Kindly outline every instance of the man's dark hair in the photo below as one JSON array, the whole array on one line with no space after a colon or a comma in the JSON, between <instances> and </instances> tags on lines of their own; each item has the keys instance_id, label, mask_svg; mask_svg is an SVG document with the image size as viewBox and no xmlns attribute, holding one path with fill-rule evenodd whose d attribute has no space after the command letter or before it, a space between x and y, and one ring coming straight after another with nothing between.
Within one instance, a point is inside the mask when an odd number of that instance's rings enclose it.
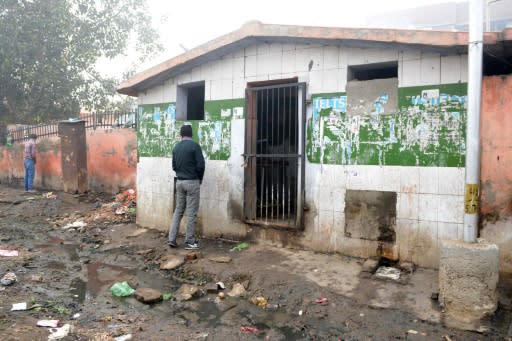
<instances>
[{"instance_id":1,"label":"man's dark hair","mask_svg":"<svg viewBox=\"0 0 512 341\"><path fill-rule=\"evenodd\" d=\"M180 135L183 137L192 137L192 126L190 125L183 125L180 130Z\"/></svg>"}]
</instances>

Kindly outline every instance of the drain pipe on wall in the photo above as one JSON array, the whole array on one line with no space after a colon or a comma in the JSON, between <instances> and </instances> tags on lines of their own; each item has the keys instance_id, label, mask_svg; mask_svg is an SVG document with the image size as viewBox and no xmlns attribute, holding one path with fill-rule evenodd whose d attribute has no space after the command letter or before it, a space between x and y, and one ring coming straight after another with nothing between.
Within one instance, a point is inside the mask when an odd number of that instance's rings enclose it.
<instances>
[{"instance_id":1,"label":"drain pipe on wall","mask_svg":"<svg viewBox=\"0 0 512 341\"><path fill-rule=\"evenodd\" d=\"M469 31L468 54L468 105L466 145L466 152L464 214L464 242L476 243L478 232L479 201L480 173L480 120L482 79L483 45L484 7L484 0L469 0Z\"/></svg>"}]
</instances>

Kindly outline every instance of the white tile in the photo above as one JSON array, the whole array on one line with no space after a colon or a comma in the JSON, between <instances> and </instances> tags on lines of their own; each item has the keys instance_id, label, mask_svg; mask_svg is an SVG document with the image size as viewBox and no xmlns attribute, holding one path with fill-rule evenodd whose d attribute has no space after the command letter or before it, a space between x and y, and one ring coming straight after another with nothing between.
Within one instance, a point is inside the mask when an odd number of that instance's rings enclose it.
<instances>
[{"instance_id":1,"label":"white tile","mask_svg":"<svg viewBox=\"0 0 512 341\"><path fill-rule=\"evenodd\" d=\"M335 192L333 187L325 187L323 186L319 188L319 200L318 204L319 210L324 211L334 211L334 201L336 200L335 196Z\"/></svg>"},{"instance_id":2,"label":"white tile","mask_svg":"<svg viewBox=\"0 0 512 341\"><path fill-rule=\"evenodd\" d=\"M269 45L269 52L271 55L278 54L282 54L283 50L283 45L279 43L272 43L270 44Z\"/></svg>"},{"instance_id":3,"label":"white tile","mask_svg":"<svg viewBox=\"0 0 512 341\"><path fill-rule=\"evenodd\" d=\"M440 67L440 54L428 54L424 53L426 54L422 54L421 63L421 81L422 85L435 85L439 84L441 80L440 75L441 72Z\"/></svg>"},{"instance_id":4,"label":"white tile","mask_svg":"<svg viewBox=\"0 0 512 341\"><path fill-rule=\"evenodd\" d=\"M191 75L191 81L194 82L203 80L201 73L201 68L202 67L198 66L194 68L193 68L190 73Z\"/></svg>"},{"instance_id":5,"label":"white tile","mask_svg":"<svg viewBox=\"0 0 512 341\"><path fill-rule=\"evenodd\" d=\"M282 68L281 68L283 73L291 73L295 72L296 68L295 66L296 60L296 54L295 50L290 50L292 51L284 51L282 57Z\"/></svg>"},{"instance_id":6,"label":"white tile","mask_svg":"<svg viewBox=\"0 0 512 341\"><path fill-rule=\"evenodd\" d=\"M347 186L348 167L346 166L342 166L336 165L334 168L334 173L335 177L334 180L334 184L336 187L345 189Z\"/></svg>"},{"instance_id":7,"label":"white tile","mask_svg":"<svg viewBox=\"0 0 512 341\"><path fill-rule=\"evenodd\" d=\"M417 194L409 193L398 193L397 198L397 217L402 219L417 220L419 216L419 198Z\"/></svg>"},{"instance_id":8,"label":"white tile","mask_svg":"<svg viewBox=\"0 0 512 341\"><path fill-rule=\"evenodd\" d=\"M419 167L420 175L420 184L419 193L426 193L437 194L439 185L438 168L436 167Z\"/></svg>"},{"instance_id":9,"label":"white tile","mask_svg":"<svg viewBox=\"0 0 512 341\"><path fill-rule=\"evenodd\" d=\"M338 60L338 68L342 68L347 69L348 67L348 48L344 47L345 46L341 46L339 47Z\"/></svg>"},{"instance_id":10,"label":"white tile","mask_svg":"<svg viewBox=\"0 0 512 341\"><path fill-rule=\"evenodd\" d=\"M233 81L230 79L224 79L226 80L221 80L221 99L232 99L233 97Z\"/></svg>"},{"instance_id":11,"label":"white tile","mask_svg":"<svg viewBox=\"0 0 512 341\"><path fill-rule=\"evenodd\" d=\"M245 94L246 84L245 80L241 79L242 80L238 79L233 81L233 98L236 99L241 98L245 98Z\"/></svg>"},{"instance_id":12,"label":"white tile","mask_svg":"<svg viewBox=\"0 0 512 341\"><path fill-rule=\"evenodd\" d=\"M381 167L379 166L362 166L365 168L365 172L363 173L365 176L365 181L367 185L367 189L369 190L380 191L382 190L382 183L384 179L383 178L381 172Z\"/></svg>"},{"instance_id":13,"label":"white tile","mask_svg":"<svg viewBox=\"0 0 512 341\"><path fill-rule=\"evenodd\" d=\"M405 87L416 86L422 85L421 74L421 64L419 59L417 60L403 60L401 64L401 79L399 79L399 83L401 87Z\"/></svg>"},{"instance_id":14,"label":"white tile","mask_svg":"<svg viewBox=\"0 0 512 341\"><path fill-rule=\"evenodd\" d=\"M415 248L413 258L413 262L422 266L431 267L438 267L439 260L438 239L438 229L437 222L433 221L423 221L419 220L419 229L417 238L415 244Z\"/></svg>"},{"instance_id":15,"label":"white tile","mask_svg":"<svg viewBox=\"0 0 512 341\"><path fill-rule=\"evenodd\" d=\"M463 196L449 195L439 195L438 221L442 222L459 223L463 222L464 209L463 202Z\"/></svg>"},{"instance_id":16,"label":"white tile","mask_svg":"<svg viewBox=\"0 0 512 341\"><path fill-rule=\"evenodd\" d=\"M417 49L407 49L400 52L399 51L399 55L403 61L408 61L417 60L419 61L421 57L421 51Z\"/></svg>"},{"instance_id":17,"label":"white tile","mask_svg":"<svg viewBox=\"0 0 512 341\"><path fill-rule=\"evenodd\" d=\"M329 240L332 236L333 229L334 223L334 212L330 210L324 211L326 210L320 210L319 213L319 233L318 238L324 240Z\"/></svg>"},{"instance_id":18,"label":"white tile","mask_svg":"<svg viewBox=\"0 0 512 341\"><path fill-rule=\"evenodd\" d=\"M212 74L213 71L211 62L203 64L200 66L201 70L201 77L206 81L212 80L213 79Z\"/></svg>"},{"instance_id":19,"label":"white tile","mask_svg":"<svg viewBox=\"0 0 512 341\"><path fill-rule=\"evenodd\" d=\"M338 78L339 76L338 81L339 79L338 86L339 92L346 92L347 77L348 69L346 68L341 68L340 70L339 68Z\"/></svg>"},{"instance_id":20,"label":"white tile","mask_svg":"<svg viewBox=\"0 0 512 341\"><path fill-rule=\"evenodd\" d=\"M222 81L220 80L212 80L210 83L210 100L218 100L223 99L222 96Z\"/></svg>"},{"instance_id":21,"label":"white tile","mask_svg":"<svg viewBox=\"0 0 512 341\"><path fill-rule=\"evenodd\" d=\"M257 54L257 50L258 46L257 44L252 44L254 45L247 46L245 49L245 56L255 56Z\"/></svg>"},{"instance_id":22,"label":"white tile","mask_svg":"<svg viewBox=\"0 0 512 341\"><path fill-rule=\"evenodd\" d=\"M440 194L463 195L464 191L464 184L465 180L463 171L461 175L461 169L464 170L463 168L447 167L439 167L439 186L438 193Z\"/></svg>"},{"instance_id":23,"label":"white tile","mask_svg":"<svg viewBox=\"0 0 512 341\"><path fill-rule=\"evenodd\" d=\"M393 61L398 61L398 53L396 50L392 49L369 48L364 50L364 62L369 64L373 63L377 63Z\"/></svg>"},{"instance_id":24,"label":"white tile","mask_svg":"<svg viewBox=\"0 0 512 341\"><path fill-rule=\"evenodd\" d=\"M460 55L453 55L449 56L441 56L441 84L459 83L461 76L461 60Z\"/></svg>"},{"instance_id":25,"label":"white tile","mask_svg":"<svg viewBox=\"0 0 512 341\"><path fill-rule=\"evenodd\" d=\"M296 49L296 45L294 44L284 43L286 44L282 44L282 50L285 51L294 51Z\"/></svg>"},{"instance_id":26,"label":"white tile","mask_svg":"<svg viewBox=\"0 0 512 341\"><path fill-rule=\"evenodd\" d=\"M268 55L270 52L270 45L267 43L262 43L257 45L257 55L259 56Z\"/></svg>"},{"instance_id":27,"label":"white tile","mask_svg":"<svg viewBox=\"0 0 512 341\"><path fill-rule=\"evenodd\" d=\"M244 78L245 66L245 57L242 57L238 58L234 58L232 61L232 78L235 80Z\"/></svg>"},{"instance_id":28,"label":"white tile","mask_svg":"<svg viewBox=\"0 0 512 341\"><path fill-rule=\"evenodd\" d=\"M458 225L460 224L443 222L438 222L438 238L441 240L458 240Z\"/></svg>"},{"instance_id":29,"label":"white tile","mask_svg":"<svg viewBox=\"0 0 512 341\"><path fill-rule=\"evenodd\" d=\"M245 77L253 77L257 75L257 57L255 56L247 56L245 59Z\"/></svg>"},{"instance_id":30,"label":"white tile","mask_svg":"<svg viewBox=\"0 0 512 341\"><path fill-rule=\"evenodd\" d=\"M366 58L365 53L366 53L365 49L361 48L349 48L348 50L347 59L348 65L358 65L365 64L366 62Z\"/></svg>"},{"instance_id":31,"label":"white tile","mask_svg":"<svg viewBox=\"0 0 512 341\"><path fill-rule=\"evenodd\" d=\"M220 62L221 70L221 74L220 79L232 79L233 75L233 67L234 67L232 58L228 58L230 59L221 59Z\"/></svg>"},{"instance_id":32,"label":"white tile","mask_svg":"<svg viewBox=\"0 0 512 341\"><path fill-rule=\"evenodd\" d=\"M308 91L312 94L318 93L322 93L323 86L322 83L323 71L321 70L319 71L311 71L309 74L309 78Z\"/></svg>"},{"instance_id":33,"label":"white tile","mask_svg":"<svg viewBox=\"0 0 512 341\"><path fill-rule=\"evenodd\" d=\"M402 219L397 219L396 239L396 244L398 245L400 254L400 259L407 261L412 261L412 257L414 252L414 242L418 233L418 220Z\"/></svg>"},{"instance_id":34,"label":"white tile","mask_svg":"<svg viewBox=\"0 0 512 341\"><path fill-rule=\"evenodd\" d=\"M333 192L333 208L335 213L338 212L344 212L345 210L345 198L346 190L344 189L335 188Z\"/></svg>"},{"instance_id":35,"label":"white tile","mask_svg":"<svg viewBox=\"0 0 512 341\"><path fill-rule=\"evenodd\" d=\"M343 212L334 212L334 219L333 232L335 236L335 247L337 250L340 245L341 241L345 236L345 216Z\"/></svg>"},{"instance_id":36,"label":"white tile","mask_svg":"<svg viewBox=\"0 0 512 341\"><path fill-rule=\"evenodd\" d=\"M298 49L300 50L296 50L296 64L295 69L296 67L296 72L305 72L309 71L309 64L311 60L310 53L310 49Z\"/></svg>"},{"instance_id":37,"label":"white tile","mask_svg":"<svg viewBox=\"0 0 512 341\"><path fill-rule=\"evenodd\" d=\"M338 69L328 69L330 70L326 70L322 71L322 92L326 93L339 91L339 74Z\"/></svg>"},{"instance_id":38,"label":"white tile","mask_svg":"<svg viewBox=\"0 0 512 341\"><path fill-rule=\"evenodd\" d=\"M272 55L257 55L257 76L267 76L267 78L269 74L281 73L281 60L282 56Z\"/></svg>"},{"instance_id":39,"label":"white tile","mask_svg":"<svg viewBox=\"0 0 512 341\"><path fill-rule=\"evenodd\" d=\"M322 170L321 168L320 182L319 186L326 187L334 187L333 185L335 182L336 165L323 165Z\"/></svg>"},{"instance_id":40,"label":"white tile","mask_svg":"<svg viewBox=\"0 0 512 341\"><path fill-rule=\"evenodd\" d=\"M461 224L457 224L457 239L459 240L463 240L464 238L464 225L462 222Z\"/></svg>"},{"instance_id":41,"label":"white tile","mask_svg":"<svg viewBox=\"0 0 512 341\"><path fill-rule=\"evenodd\" d=\"M430 221L437 221L438 217L438 210L439 200L438 195L432 194L419 194L419 220Z\"/></svg>"},{"instance_id":42,"label":"white tile","mask_svg":"<svg viewBox=\"0 0 512 341\"><path fill-rule=\"evenodd\" d=\"M245 49L239 49L235 50L232 54L233 58L237 58L244 57L245 55Z\"/></svg>"},{"instance_id":43,"label":"white tile","mask_svg":"<svg viewBox=\"0 0 512 341\"><path fill-rule=\"evenodd\" d=\"M390 166L385 166L380 168L380 176L382 179L382 184L381 189L384 191L389 191L400 192L400 167Z\"/></svg>"},{"instance_id":44,"label":"white tile","mask_svg":"<svg viewBox=\"0 0 512 341\"><path fill-rule=\"evenodd\" d=\"M323 52L323 47L312 47L310 50L310 57L313 62L313 65L312 70L322 70L324 67L324 62L323 57L324 59Z\"/></svg>"},{"instance_id":45,"label":"white tile","mask_svg":"<svg viewBox=\"0 0 512 341\"><path fill-rule=\"evenodd\" d=\"M331 69L335 69L339 68L338 63L339 65L339 47L335 46L325 46L323 51L324 57L324 64L323 68L326 70Z\"/></svg>"},{"instance_id":46,"label":"white tile","mask_svg":"<svg viewBox=\"0 0 512 341\"><path fill-rule=\"evenodd\" d=\"M400 167L400 191L407 193L418 193L419 189L419 167Z\"/></svg>"},{"instance_id":47,"label":"white tile","mask_svg":"<svg viewBox=\"0 0 512 341\"><path fill-rule=\"evenodd\" d=\"M206 82L205 80L205 101L211 100L211 86L212 88L211 80L207 80Z\"/></svg>"}]
</instances>

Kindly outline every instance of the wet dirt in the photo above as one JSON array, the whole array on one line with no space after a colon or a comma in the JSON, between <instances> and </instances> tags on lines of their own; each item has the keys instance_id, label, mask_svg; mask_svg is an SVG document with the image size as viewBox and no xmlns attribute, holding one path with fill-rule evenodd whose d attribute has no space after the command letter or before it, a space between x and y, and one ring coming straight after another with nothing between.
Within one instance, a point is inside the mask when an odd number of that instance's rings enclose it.
<instances>
[{"instance_id":1,"label":"wet dirt","mask_svg":"<svg viewBox=\"0 0 512 341\"><path fill-rule=\"evenodd\" d=\"M78 197L74 200L57 192L57 199L48 199L40 195L26 195L18 188L0 186L0 248L19 250L19 257L0 257L0 277L11 270L17 275L18 281L0 291L0 340L46 340L50 332L45 328L35 326L39 319L56 319L74 326L73 332L62 340L112 340L123 335L132 334L132 340L465 340L507 340L511 314L510 296L490 321L490 330L483 334L446 328L440 321L441 309L429 298L434 288L435 271L418 269L414 276L404 276L399 284L382 281L360 271L363 260L300 250L274 248L270 246L251 244L246 251L229 252L235 244L229 241L201 239L202 250L199 258L190 260L174 270L160 270L160 260L168 254L183 258L190 253L182 248L170 249L166 243L166 234L160 231L138 227L131 216L109 215L105 204L113 196L94 194ZM113 283L127 281L132 288L151 288L174 296L169 300L150 305L139 302L133 296L122 298L114 297L109 289ZM176 298L177 291L184 283L199 287L199 296L188 301L181 301ZM226 286L224 299L206 291L206 287L221 280ZM247 291L244 297L231 297L227 295L235 283L243 284ZM10 311L13 303L27 302L32 309L24 311ZM253 304L250 298L262 296L268 301L266 308ZM63 228L66 224L79 220L88 222L86 227ZM501 291L510 292L510 278L506 278ZM226 263L210 260L221 256L233 259ZM428 313L421 315L422 305L426 305Z\"/></svg>"}]
</instances>

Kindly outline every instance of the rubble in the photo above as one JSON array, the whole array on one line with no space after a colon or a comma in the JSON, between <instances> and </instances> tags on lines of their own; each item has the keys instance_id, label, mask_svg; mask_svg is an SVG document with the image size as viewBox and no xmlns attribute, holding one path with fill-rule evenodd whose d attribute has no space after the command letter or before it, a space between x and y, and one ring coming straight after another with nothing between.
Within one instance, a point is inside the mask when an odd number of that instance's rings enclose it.
<instances>
[{"instance_id":1,"label":"rubble","mask_svg":"<svg viewBox=\"0 0 512 341\"><path fill-rule=\"evenodd\" d=\"M134 297L139 301L146 304L151 304L160 302L163 300L163 296L161 292L154 289L148 288L138 288L134 293Z\"/></svg>"},{"instance_id":2,"label":"rubble","mask_svg":"<svg viewBox=\"0 0 512 341\"><path fill-rule=\"evenodd\" d=\"M196 286L187 284L183 284L178 290L175 295L176 298L181 301L186 301L190 300L195 297L199 296L199 288Z\"/></svg>"},{"instance_id":3,"label":"rubble","mask_svg":"<svg viewBox=\"0 0 512 341\"><path fill-rule=\"evenodd\" d=\"M169 255L162 257L160 260L160 269L163 270L171 270L176 268L180 266L184 263L184 259L174 255Z\"/></svg>"}]
</instances>

